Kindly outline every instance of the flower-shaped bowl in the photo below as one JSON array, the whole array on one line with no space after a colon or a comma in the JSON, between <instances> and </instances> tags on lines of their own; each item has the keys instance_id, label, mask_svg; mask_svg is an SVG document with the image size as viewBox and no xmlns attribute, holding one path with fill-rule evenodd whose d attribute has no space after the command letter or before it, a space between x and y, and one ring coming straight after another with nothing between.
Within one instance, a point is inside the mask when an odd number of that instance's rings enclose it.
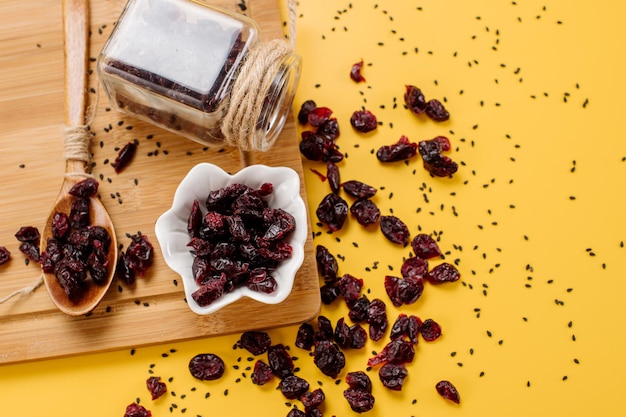
<instances>
[{"instance_id":1,"label":"flower-shaped bowl","mask_svg":"<svg viewBox=\"0 0 626 417\"><path fill-rule=\"evenodd\" d=\"M252 165L244 168L232 175L215 165L208 163L201 163L192 168L179 185L175 193L171 208L159 217L155 226L155 232L165 260L169 267L182 277L187 302L192 311L200 315L211 314L245 296L265 304L277 304L285 300L291 292L296 274L304 260L304 245L308 234L306 206L300 195L300 179L296 171L287 167L273 167L262 165ZM187 246L191 239L187 229L188 220L194 200L199 200L201 209L205 211L204 204L210 192L235 183L243 184L258 190L263 183L271 183L274 191L264 198L272 209L280 208L291 214L295 219L296 227L285 240L292 246L292 254L290 258L280 262L277 268L272 274L277 283L277 289L269 294L255 291L243 286L224 294L219 298L206 306L199 306L191 296L199 287L192 274L192 266L194 255Z\"/></svg>"}]
</instances>

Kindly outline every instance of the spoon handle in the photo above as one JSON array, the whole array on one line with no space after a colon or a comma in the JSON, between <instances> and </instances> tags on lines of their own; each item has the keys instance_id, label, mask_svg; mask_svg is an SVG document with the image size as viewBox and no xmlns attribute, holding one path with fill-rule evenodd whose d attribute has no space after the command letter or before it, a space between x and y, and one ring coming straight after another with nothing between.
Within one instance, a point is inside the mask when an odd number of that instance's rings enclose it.
<instances>
[{"instance_id":1,"label":"spoon handle","mask_svg":"<svg viewBox=\"0 0 626 417\"><path fill-rule=\"evenodd\" d=\"M65 69L65 122L68 127L82 126L85 122L85 110L87 75L88 22L89 16L88 0L63 0L64 39Z\"/></svg>"}]
</instances>

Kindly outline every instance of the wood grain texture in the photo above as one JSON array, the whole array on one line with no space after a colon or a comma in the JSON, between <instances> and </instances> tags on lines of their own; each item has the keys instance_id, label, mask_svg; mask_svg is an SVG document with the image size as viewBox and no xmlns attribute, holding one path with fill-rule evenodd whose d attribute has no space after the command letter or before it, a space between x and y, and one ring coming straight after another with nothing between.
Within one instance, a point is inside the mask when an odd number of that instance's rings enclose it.
<instances>
[{"instance_id":1,"label":"wood grain texture","mask_svg":"<svg viewBox=\"0 0 626 417\"><path fill-rule=\"evenodd\" d=\"M193 166L201 162L211 162L230 172L241 169L241 157L236 149L206 147L111 110L108 101L95 76L95 59L112 30L125 2L121 0L91 0L90 5L90 50L88 86L88 105L97 105L96 117L90 125L95 135L92 143L93 173L100 181L100 196L114 222L119 243L125 246L131 241L127 236L140 232L148 236L155 248L156 256L152 269L131 288L116 280L99 306L89 316L71 317L57 311L43 285L28 297L14 298L0 306L0 363L10 363L190 339L303 322L313 317L320 308L318 280L311 237L306 241L304 263L297 276L292 293L282 304L271 306L244 299L210 316L197 316L186 306L181 278L168 268L161 255L154 231L155 220L170 207L176 186ZM12 252L12 261L0 267L0 297L36 281L40 275L39 265L26 262L14 235L21 226L32 225L42 230L51 204L55 201L65 170L62 152L62 130L64 118L63 33L61 3L54 0L45 0L37 3L7 0L0 6L7 23L0 28L0 114L4 123L0 135L0 179L0 220L0 244ZM295 124L292 115L273 149L266 153L251 155L251 163L291 167L301 175L303 199L306 198ZM246 12L260 24L264 39L283 37L279 10L275 0L254 0ZM117 175L110 164L121 146L135 139L139 141L138 151L130 166ZM212 0L210 4L240 12L236 1Z\"/></svg>"}]
</instances>

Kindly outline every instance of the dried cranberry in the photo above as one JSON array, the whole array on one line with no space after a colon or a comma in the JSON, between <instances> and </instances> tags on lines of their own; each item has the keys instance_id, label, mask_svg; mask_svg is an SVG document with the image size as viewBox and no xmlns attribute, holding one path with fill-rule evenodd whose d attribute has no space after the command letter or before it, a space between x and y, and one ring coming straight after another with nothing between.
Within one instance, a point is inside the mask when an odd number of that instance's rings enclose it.
<instances>
[{"instance_id":1,"label":"dried cranberry","mask_svg":"<svg viewBox=\"0 0 626 417\"><path fill-rule=\"evenodd\" d=\"M316 249L316 261L318 274L323 278L325 282L330 283L334 283L337 279L338 268L338 264L336 259L329 251L325 246L317 244Z\"/></svg>"},{"instance_id":2,"label":"dried cranberry","mask_svg":"<svg viewBox=\"0 0 626 417\"><path fill-rule=\"evenodd\" d=\"M376 156L379 161L387 163L388 162L395 162L405 160L414 156L417 155L418 144L409 141L409 140L406 136L402 135L398 141L391 145L387 145L380 147L377 151Z\"/></svg>"},{"instance_id":3,"label":"dried cranberry","mask_svg":"<svg viewBox=\"0 0 626 417\"><path fill-rule=\"evenodd\" d=\"M317 319L318 323L318 331L315 335L315 341L322 340L327 340L332 341L334 338L334 332L332 324L330 320L326 317L320 314Z\"/></svg>"},{"instance_id":4,"label":"dried cranberry","mask_svg":"<svg viewBox=\"0 0 626 417\"><path fill-rule=\"evenodd\" d=\"M436 257L443 255L442 254L436 241L430 236L426 234L418 234L413 238L411 242L411 246L415 254L419 258L424 259L428 259Z\"/></svg>"},{"instance_id":5,"label":"dried cranberry","mask_svg":"<svg viewBox=\"0 0 626 417\"><path fill-rule=\"evenodd\" d=\"M295 230L296 224L294 216L288 212L280 208L271 210L271 215L266 218L266 229L262 239L266 240L277 240L285 238L294 230Z\"/></svg>"},{"instance_id":6,"label":"dried cranberry","mask_svg":"<svg viewBox=\"0 0 626 417\"><path fill-rule=\"evenodd\" d=\"M335 140L339 137L340 133L339 126L338 122L336 118L330 118L324 122L315 130L315 134L323 136L330 139Z\"/></svg>"},{"instance_id":7,"label":"dried cranberry","mask_svg":"<svg viewBox=\"0 0 626 417\"><path fill-rule=\"evenodd\" d=\"M70 229L70 222L68 217L65 213L59 212L55 212L52 218L51 225L52 234L53 238L58 239L64 239L67 235Z\"/></svg>"},{"instance_id":8,"label":"dried cranberry","mask_svg":"<svg viewBox=\"0 0 626 417\"><path fill-rule=\"evenodd\" d=\"M414 344L409 341L400 339L393 339L383 349L383 350L373 357L368 360L368 366L375 366L382 363L388 363L401 364L413 362L415 351Z\"/></svg>"},{"instance_id":9,"label":"dried cranberry","mask_svg":"<svg viewBox=\"0 0 626 417\"><path fill-rule=\"evenodd\" d=\"M375 299L368 305L368 313L367 322L369 326L369 335L372 340L376 341L382 339L388 326L388 320L386 312L386 305L381 299Z\"/></svg>"},{"instance_id":10,"label":"dried cranberry","mask_svg":"<svg viewBox=\"0 0 626 417\"><path fill-rule=\"evenodd\" d=\"M332 110L326 107L317 107L309 112L308 117L308 122L311 126L315 127L319 127L321 125L330 118L331 114L332 114Z\"/></svg>"},{"instance_id":11,"label":"dried cranberry","mask_svg":"<svg viewBox=\"0 0 626 417\"><path fill-rule=\"evenodd\" d=\"M259 355L266 352L271 345L271 340L269 334L265 332L261 331L245 331L241 336L237 344L238 347L242 348L247 350L254 355Z\"/></svg>"},{"instance_id":12,"label":"dried cranberry","mask_svg":"<svg viewBox=\"0 0 626 417\"><path fill-rule=\"evenodd\" d=\"M274 375L270 367L266 363L261 360L257 360L254 366L254 368L251 376L253 384L259 385L263 385L268 382L272 379Z\"/></svg>"},{"instance_id":13,"label":"dried cranberry","mask_svg":"<svg viewBox=\"0 0 626 417\"><path fill-rule=\"evenodd\" d=\"M339 162L343 157L338 157L335 155L336 151L335 144L333 140L327 136L308 131L305 131L301 133L302 139L299 144L299 149L302 155L309 160L314 161L322 161L329 162L327 161Z\"/></svg>"},{"instance_id":14,"label":"dried cranberry","mask_svg":"<svg viewBox=\"0 0 626 417\"><path fill-rule=\"evenodd\" d=\"M197 236L201 226L203 217L202 213L200 209L200 205L199 200L195 199L192 204L191 211L187 221L187 230L193 237Z\"/></svg>"},{"instance_id":15,"label":"dried cranberry","mask_svg":"<svg viewBox=\"0 0 626 417\"><path fill-rule=\"evenodd\" d=\"M363 347L367 340L367 334L363 328L363 327L358 324L351 326L346 325L344 318L340 318L337 323L335 328L334 339L338 346L343 349L351 348L355 349L359 349Z\"/></svg>"},{"instance_id":16,"label":"dried cranberry","mask_svg":"<svg viewBox=\"0 0 626 417\"><path fill-rule=\"evenodd\" d=\"M316 390L305 392L300 398L300 400L307 411L317 408L321 406L325 400L325 394L321 388L314 389Z\"/></svg>"},{"instance_id":17,"label":"dried cranberry","mask_svg":"<svg viewBox=\"0 0 626 417\"><path fill-rule=\"evenodd\" d=\"M224 294L226 283L226 277L224 273L218 278L211 279L201 285L197 290L192 293L192 298L198 305L202 307L206 306L210 304L219 298Z\"/></svg>"},{"instance_id":18,"label":"dried cranberry","mask_svg":"<svg viewBox=\"0 0 626 417\"><path fill-rule=\"evenodd\" d=\"M329 182L330 189L334 193L338 193L340 188L340 175L338 166L332 162L327 162L327 172L326 176Z\"/></svg>"},{"instance_id":19,"label":"dried cranberry","mask_svg":"<svg viewBox=\"0 0 626 417\"><path fill-rule=\"evenodd\" d=\"M409 243L410 233L405 223L397 217L392 215L388 215L386 216L380 216L380 227L381 231L386 238L392 242L398 244L406 246Z\"/></svg>"},{"instance_id":20,"label":"dried cranberry","mask_svg":"<svg viewBox=\"0 0 626 417\"><path fill-rule=\"evenodd\" d=\"M425 275L425 279L430 282L435 284L439 283L450 282L454 282L460 279L460 274L454 265L445 262L435 267Z\"/></svg>"},{"instance_id":21,"label":"dried cranberry","mask_svg":"<svg viewBox=\"0 0 626 417\"><path fill-rule=\"evenodd\" d=\"M149 377L146 381L147 388L151 395L151 399L154 400L160 397L167 392L167 388L164 382L160 381L160 377L154 376L153 377Z\"/></svg>"},{"instance_id":22,"label":"dried cranberry","mask_svg":"<svg viewBox=\"0 0 626 417\"><path fill-rule=\"evenodd\" d=\"M367 133L376 129L378 124L376 116L372 112L368 110L358 110L353 113L350 119L350 123L354 129L362 133Z\"/></svg>"},{"instance_id":23,"label":"dried cranberry","mask_svg":"<svg viewBox=\"0 0 626 417\"><path fill-rule=\"evenodd\" d=\"M353 389L361 389L371 393L372 389L372 385L371 381L369 377L365 372L361 371L356 371L352 372L348 372L346 375L345 380L349 387Z\"/></svg>"},{"instance_id":24,"label":"dried cranberry","mask_svg":"<svg viewBox=\"0 0 626 417\"><path fill-rule=\"evenodd\" d=\"M154 249L147 236L139 234L132 237L132 239L125 253L129 268L133 270L135 274L140 276L144 275L152 264L154 254Z\"/></svg>"},{"instance_id":25,"label":"dried cranberry","mask_svg":"<svg viewBox=\"0 0 626 417\"><path fill-rule=\"evenodd\" d=\"M328 340L321 340L316 343L313 355L314 359L314 363L322 373L335 379L345 366L345 356L340 350L337 345Z\"/></svg>"},{"instance_id":26,"label":"dried cranberry","mask_svg":"<svg viewBox=\"0 0 626 417\"><path fill-rule=\"evenodd\" d=\"M131 404L127 406L125 412L124 417L151 417L152 413L144 407L143 406L136 403L131 403Z\"/></svg>"},{"instance_id":27,"label":"dried cranberry","mask_svg":"<svg viewBox=\"0 0 626 417\"><path fill-rule=\"evenodd\" d=\"M215 354L209 353L203 353L195 356L189 361L189 370L192 376L201 380L215 380L221 378L225 370L225 365L222 359Z\"/></svg>"},{"instance_id":28,"label":"dried cranberry","mask_svg":"<svg viewBox=\"0 0 626 417\"><path fill-rule=\"evenodd\" d=\"M409 316L405 314L401 313L396 320L393 325L390 332L390 339L394 340L399 339L406 337L410 342L414 344L418 343L418 338L421 321L418 317L413 315Z\"/></svg>"},{"instance_id":29,"label":"dried cranberry","mask_svg":"<svg viewBox=\"0 0 626 417\"><path fill-rule=\"evenodd\" d=\"M444 398L458 404L460 403L460 396L455 386L450 382L446 380L442 380L437 383L435 387L438 393Z\"/></svg>"},{"instance_id":30,"label":"dried cranberry","mask_svg":"<svg viewBox=\"0 0 626 417\"><path fill-rule=\"evenodd\" d=\"M124 252L120 252L116 266L115 276L123 282L128 285L132 285L135 281L135 275L134 271L130 268L126 257Z\"/></svg>"},{"instance_id":31,"label":"dried cranberry","mask_svg":"<svg viewBox=\"0 0 626 417\"><path fill-rule=\"evenodd\" d=\"M311 100L307 100L302 104L297 117L299 122L302 124L304 124L308 123L308 119L309 113L317 107L315 101Z\"/></svg>"},{"instance_id":32,"label":"dried cranberry","mask_svg":"<svg viewBox=\"0 0 626 417\"><path fill-rule=\"evenodd\" d=\"M386 388L397 391L401 391L404 381L408 375L408 372L404 364L387 363L380 368L379 373L379 377L382 383Z\"/></svg>"},{"instance_id":33,"label":"dried cranberry","mask_svg":"<svg viewBox=\"0 0 626 417\"><path fill-rule=\"evenodd\" d=\"M267 272L261 269L256 269L250 273L249 277L245 283L246 287L251 290L267 294L270 294L276 291L278 284L276 280L272 276L267 274Z\"/></svg>"},{"instance_id":34,"label":"dried cranberry","mask_svg":"<svg viewBox=\"0 0 626 417\"><path fill-rule=\"evenodd\" d=\"M81 181L77 183L70 189L69 194L73 196L85 198L95 196L99 187L99 183L95 179L91 178L86 179Z\"/></svg>"},{"instance_id":35,"label":"dried cranberry","mask_svg":"<svg viewBox=\"0 0 626 417\"><path fill-rule=\"evenodd\" d=\"M15 234L16 239L21 242L29 242L38 243L40 239L40 234L37 228L32 226L22 226Z\"/></svg>"},{"instance_id":36,"label":"dried cranberry","mask_svg":"<svg viewBox=\"0 0 626 417\"><path fill-rule=\"evenodd\" d=\"M353 81L358 82L364 82L366 81L361 72L364 63L363 60L360 61L352 65L350 73L350 77Z\"/></svg>"},{"instance_id":37,"label":"dried cranberry","mask_svg":"<svg viewBox=\"0 0 626 417\"><path fill-rule=\"evenodd\" d=\"M441 335L441 328L438 323L431 319L424 320L419 329L422 336L426 341L434 341L438 339Z\"/></svg>"},{"instance_id":38,"label":"dried cranberry","mask_svg":"<svg viewBox=\"0 0 626 417\"><path fill-rule=\"evenodd\" d=\"M279 388L284 396L288 399L296 399L300 398L303 394L307 392L309 388L309 383L305 380L295 375L289 375L282 379L279 385Z\"/></svg>"},{"instance_id":39,"label":"dried cranberry","mask_svg":"<svg viewBox=\"0 0 626 417\"><path fill-rule=\"evenodd\" d=\"M356 219L358 223L364 226L374 224L379 221L380 215L380 211L374 202L368 199L360 199L353 203L351 207L350 206L350 211Z\"/></svg>"},{"instance_id":40,"label":"dried cranberry","mask_svg":"<svg viewBox=\"0 0 626 417\"><path fill-rule=\"evenodd\" d=\"M385 278L384 285L386 292L394 306L398 307L404 304L413 304L421 297L424 287L423 278L418 275L412 276L410 275L402 279L394 276L386 276Z\"/></svg>"},{"instance_id":41,"label":"dried cranberry","mask_svg":"<svg viewBox=\"0 0 626 417\"><path fill-rule=\"evenodd\" d=\"M55 276L59 284L63 288L66 295L71 302L78 302L84 293L86 286L85 282L86 274L82 263L65 258L55 267Z\"/></svg>"},{"instance_id":42,"label":"dried cranberry","mask_svg":"<svg viewBox=\"0 0 626 417\"><path fill-rule=\"evenodd\" d=\"M375 397L371 393L367 391L362 389L357 389L349 388L343 391L344 397L347 401L353 411L358 413L362 413L371 410L374 406L375 401Z\"/></svg>"},{"instance_id":43,"label":"dried cranberry","mask_svg":"<svg viewBox=\"0 0 626 417\"><path fill-rule=\"evenodd\" d=\"M302 323L299 328L296 337L295 342L295 346L305 350L309 350L310 351L314 344L314 337L315 333L314 329L312 325L308 323Z\"/></svg>"},{"instance_id":44,"label":"dried cranberry","mask_svg":"<svg viewBox=\"0 0 626 417\"><path fill-rule=\"evenodd\" d=\"M39 262L40 258L40 253L38 245L32 242L22 242L19 247L19 251L26 255L28 259L34 262Z\"/></svg>"},{"instance_id":45,"label":"dried cranberry","mask_svg":"<svg viewBox=\"0 0 626 417\"><path fill-rule=\"evenodd\" d=\"M449 142L447 138L441 136L430 140L421 141L418 145L418 149L422 157L424 168L432 174L432 175L440 177L450 176L458 170L458 165L448 157L441 154L442 151L449 147Z\"/></svg>"},{"instance_id":46,"label":"dried cranberry","mask_svg":"<svg viewBox=\"0 0 626 417\"><path fill-rule=\"evenodd\" d=\"M420 89L412 85L406 85L405 88L404 101L410 111L415 114L422 114L426 109L426 100L424 95Z\"/></svg>"},{"instance_id":47,"label":"dried cranberry","mask_svg":"<svg viewBox=\"0 0 626 417\"><path fill-rule=\"evenodd\" d=\"M333 282L328 284L324 284L320 289L321 300L325 305L329 305L333 303L340 295L338 287Z\"/></svg>"},{"instance_id":48,"label":"dried cranberry","mask_svg":"<svg viewBox=\"0 0 626 417\"><path fill-rule=\"evenodd\" d=\"M402 265L401 270L401 275L405 278L409 276L423 276L427 274L428 270L428 262L425 260L418 257L410 257L405 260Z\"/></svg>"},{"instance_id":49,"label":"dried cranberry","mask_svg":"<svg viewBox=\"0 0 626 417\"><path fill-rule=\"evenodd\" d=\"M338 284L339 291L349 308L353 305L361 295L361 290L363 286L363 279L355 277L349 274L345 274L339 279Z\"/></svg>"},{"instance_id":50,"label":"dried cranberry","mask_svg":"<svg viewBox=\"0 0 626 417\"><path fill-rule=\"evenodd\" d=\"M357 323L366 321L368 317L368 310L370 303L369 299L364 294L354 302L350 308L349 313L349 317L353 322Z\"/></svg>"},{"instance_id":51,"label":"dried cranberry","mask_svg":"<svg viewBox=\"0 0 626 417\"><path fill-rule=\"evenodd\" d=\"M271 346L268 350L268 359L269 365L273 373L278 377L282 379L292 374L294 369L293 361L291 356L284 345L280 344Z\"/></svg>"},{"instance_id":52,"label":"dried cranberry","mask_svg":"<svg viewBox=\"0 0 626 417\"><path fill-rule=\"evenodd\" d=\"M7 263L10 259L10 251L5 247L4 246L0 246L0 265Z\"/></svg>"},{"instance_id":53,"label":"dried cranberry","mask_svg":"<svg viewBox=\"0 0 626 417\"><path fill-rule=\"evenodd\" d=\"M336 231L342 228L347 216L348 210L348 206L345 200L336 194L331 193L325 196L317 208L316 211L317 218L323 223L327 225L330 231Z\"/></svg>"},{"instance_id":54,"label":"dried cranberry","mask_svg":"<svg viewBox=\"0 0 626 417\"><path fill-rule=\"evenodd\" d=\"M428 116L433 120L438 122L442 122L447 120L451 117L449 113L441 102L435 99L431 99L426 103L426 107L425 111Z\"/></svg>"},{"instance_id":55,"label":"dried cranberry","mask_svg":"<svg viewBox=\"0 0 626 417\"><path fill-rule=\"evenodd\" d=\"M126 144L120 149L116 158L112 165L116 173L120 173L132 160L136 152L137 146L137 142L133 141Z\"/></svg>"},{"instance_id":56,"label":"dried cranberry","mask_svg":"<svg viewBox=\"0 0 626 417\"><path fill-rule=\"evenodd\" d=\"M342 183L343 190L348 194L356 198L360 199L364 199L373 197L376 193L377 189L371 186L359 181L355 180L350 180Z\"/></svg>"},{"instance_id":57,"label":"dried cranberry","mask_svg":"<svg viewBox=\"0 0 626 417\"><path fill-rule=\"evenodd\" d=\"M70 220L70 224L72 228L79 229L86 227L90 221L90 213L89 198L77 198L73 200L69 216Z\"/></svg>"}]
</instances>

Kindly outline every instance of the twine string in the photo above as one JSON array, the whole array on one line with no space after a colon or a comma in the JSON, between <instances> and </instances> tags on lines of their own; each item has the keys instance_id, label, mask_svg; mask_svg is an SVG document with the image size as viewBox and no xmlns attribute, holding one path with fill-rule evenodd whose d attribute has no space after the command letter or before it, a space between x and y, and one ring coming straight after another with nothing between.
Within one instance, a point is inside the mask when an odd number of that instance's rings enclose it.
<instances>
[{"instance_id":1,"label":"twine string","mask_svg":"<svg viewBox=\"0 0 626 417\"><path fill-rule=\"evenodd\" d=\"M276 39L260 42L249 50L240 69L232 90L226 115L222 118L221 131L226 143L231 146L237 146L242 151L246 152L254 149L255 133L258 127L258 121L266 98L264 93L268 91L283 60L294 51L296 38L296 0L288 0L289 35L288 40L282 39Z\"/></svg>"}]
</instances>

